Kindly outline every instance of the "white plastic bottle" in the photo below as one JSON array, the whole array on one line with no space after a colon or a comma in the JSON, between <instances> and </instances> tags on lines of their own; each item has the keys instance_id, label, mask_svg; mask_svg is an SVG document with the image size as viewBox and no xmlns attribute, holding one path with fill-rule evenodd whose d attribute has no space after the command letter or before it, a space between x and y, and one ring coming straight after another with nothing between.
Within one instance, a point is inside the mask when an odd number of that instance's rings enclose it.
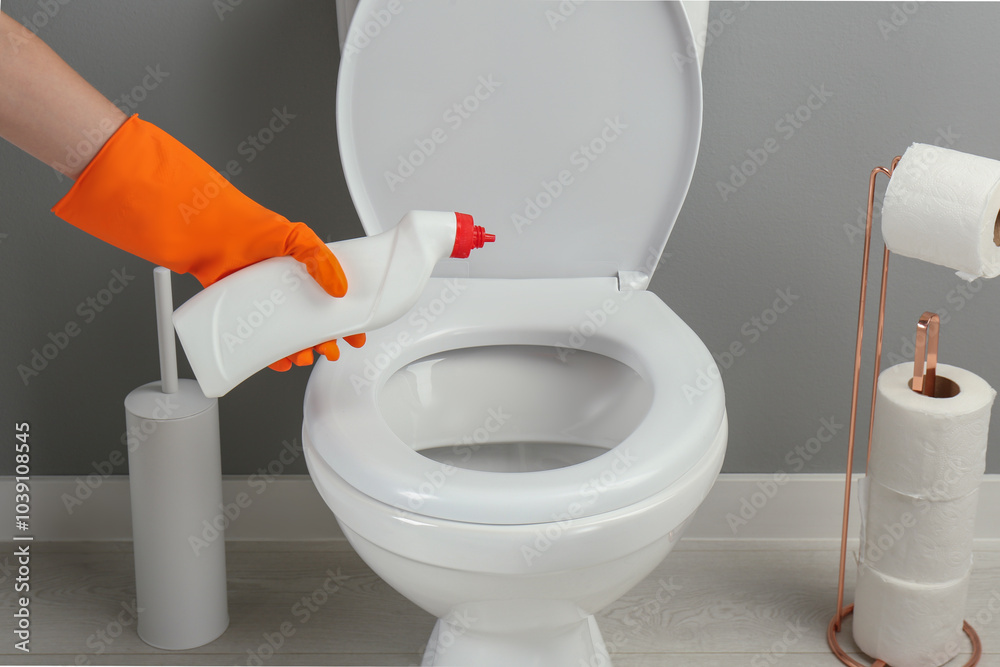
<instances>
[{"instance_id":1,"label":"white plastic bottle","mask_svg":"<svg viewBox=\"0 0 1000 667\"><path fill-rule=\"evenodd\" d=\"M274 257L239 270L198 293L174 312L173 324L205 396L220 397L248 377L281 358L326 341L379 328L404 315L420 296L437 261L448 256L462 258L496 238L474 224L471 216L452 212L411 211L393 228L377 235L327 244L342 264L349 285L345 297L333 298L311 278L302 264L290 257Z\"/></svg>"}]
</instances>

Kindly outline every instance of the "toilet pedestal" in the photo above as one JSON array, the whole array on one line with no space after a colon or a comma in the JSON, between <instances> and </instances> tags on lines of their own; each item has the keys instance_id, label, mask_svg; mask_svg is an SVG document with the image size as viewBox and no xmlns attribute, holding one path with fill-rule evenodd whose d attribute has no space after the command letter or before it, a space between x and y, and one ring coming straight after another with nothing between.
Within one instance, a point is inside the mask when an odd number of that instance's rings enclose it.
<instances>
[{"instance_id":1,"label":"toilet pedestal","mask_svg":"<svg viewBox=\"0 0 1000 667\"><path fill-rule=\"evenodd\" d=\"M509 667L514 664L523 667L611 667L611 660L593 614L558 632L549 629L517 633L484 631L473 613L453 613L437 621L422 660L422 667L452 667L462 665L475 665L479 667Z\"/></svg>"}]
</instances>

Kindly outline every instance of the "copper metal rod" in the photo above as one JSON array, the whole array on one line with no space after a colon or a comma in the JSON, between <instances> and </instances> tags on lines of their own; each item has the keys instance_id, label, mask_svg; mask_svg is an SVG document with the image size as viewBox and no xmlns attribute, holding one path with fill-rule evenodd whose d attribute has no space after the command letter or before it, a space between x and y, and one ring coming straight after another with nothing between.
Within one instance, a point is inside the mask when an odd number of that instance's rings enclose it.
<instances>
[{"instance_id":1,"label":"copper metal rod","mask_svg":"<svg viewBox=\"0 0 1000 667\"><path fill-rule=\"evenodd\" d=\"M878 378L880 373L881 357L883 337L886 294L889 253L889 249L884 246L881 281L879 306L877 327L876 346L872 387L868 436L868 443L865 470L867 475L871 452L871 441L873 430Z\"/></svg>"},{"instance_id":2,"label":"copper metal rod","mask_svg":"<svg viewBox=\"0 0 1000 667\"><path fill-rule=\"evenodd\" d=\"M871 441L873 430L878 377L880 373L884 325L885 305L887 286L888 262L890 253L888 247L884 245L877 328L876 345L868 435L868 442L865 470L867 475L871 452ZM892 161L888 170L880 167L873 170L873 176L870 182L868 216L869 220L873 219L875 175L880 171L890 177L902 156L897 156ZM871 227L869 223L866 233L870 234Z\"/></svg>"},{"instance_id":3,"label":"copper metal rod","mask_svg":"<svg viewBox=\"0 0 1000 667\"><path fill-rule=\"evenodd\" d=\"M834 617L828 627L827 636L828 644L835 655L842 663L851 667L867 667L863 664L850 657L839 644L836 637L837 632L839 632L839 624L842 619L853 612L853 604L844 609L843 615L839 615ZM876 665L871 666L876 667Z\"/></svg>"},{"instance_id":4,"label":"copper metal rod","mask_svg":"<svg viewBox=\"0 0 1000 667\"><path fill-rule=\"evenodd\" d=\"M938 352L940 317L935 313L926 310L918 321L915 344L914 367L912 385L912 390L932 398L935 394L936 371ZM925 366L925 349L926 351L926 369Z\"/></svg>"},{"instance_id":5,"label":"copper metal rod","mask_svg":"<svg viewBox=\"0 0 1000 667\"><path fill-rule=\"evenodd\" d=\"M835 655L842 663L851 667L869 667L849 656L845 650L838 644L834 624L839 620L835 617L829 622L827 634L828 644ZM963 667L975 667L981 659L983 650L981 640L978 634L968 622L963 622L963 630L970 640L972 648L972 653L969 660ZM891 667L881 660L876 660L870 667ZM851 604L844 609L844 617L852 613L855 605Z\"/></svg>"},{"instance_id":6,"label":"copper metal rod","mask_svg":"<svg viewBox=\"0 0 1000 667\"><path fill-rule=\"evenodd\" d=\"M856 424L858 392L860 376L868 272L874 204L875 183L878 172L891 176L891 172L883 167L876 167L870 174L868 205L867 211L861 284L856 338L855 355L848 440L847 467L842 525L837 605L834 630L839 633L841 621L844 615L843 604L848 526Z\"/></svg>"}]
</instances>

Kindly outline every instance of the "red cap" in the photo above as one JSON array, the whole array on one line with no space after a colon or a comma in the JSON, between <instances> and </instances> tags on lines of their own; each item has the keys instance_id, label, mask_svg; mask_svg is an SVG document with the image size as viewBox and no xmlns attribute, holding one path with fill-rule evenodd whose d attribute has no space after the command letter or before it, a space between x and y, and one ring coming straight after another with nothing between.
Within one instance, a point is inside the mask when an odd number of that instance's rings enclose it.
<instances>
[{"instance_id":1,"label":"red cap","mask_svg":"<svg viewBox=\"0 0 1000 667\"><path fill-rule=\"evenodd\" d=\"M475 225L471 215L456 212L457 225L455 242L451 256L453 258L468 258L473 248L482 248L486 242L495 242L495 235L485 233L484 227Z\"/></svg>"}]
</instances>

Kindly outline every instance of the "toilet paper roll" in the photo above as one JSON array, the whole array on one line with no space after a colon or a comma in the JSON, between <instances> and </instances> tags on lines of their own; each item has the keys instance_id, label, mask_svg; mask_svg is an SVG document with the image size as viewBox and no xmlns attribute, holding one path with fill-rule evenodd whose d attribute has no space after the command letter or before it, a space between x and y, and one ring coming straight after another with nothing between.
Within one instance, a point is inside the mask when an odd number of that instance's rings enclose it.
<instances>
[{"instance_id":1,"label":"toilet paper roll","mask_svg":"<svg viewBox=\"0 0 1000 667\"><path fill-rule=\"evenodd\" d=\"M884 370L879 377L868 474L872 480L902 494L937 501L956 499L966 495L979 486L984 470L990 412L996 392L982 379L969 371L940 363L937 369L939 389L948 387L950 381L958 385L958 394L947 398L927 397L911 390L908 382L912 379L912 364L903 363Z\"/></svg>"},{"instance_id":2,"label":"toilet paper roll","mask_svg":"<svg viewBox=\"0 0 1000 667\"><path fill-rule=\"evenodd\" d=\"M946 663L959 653L963 645L963 631L964 613L969 583L969 575L953 582L931 585L906 582L880 573L862 564L859 568L853 615L853 637L859 648L870 657L882 660L894 667L938 667Z\"/></svg>"},{"instance_id":3,"label":"toilet paper roll","mask_svg":"<svg viewBox=\"0 0 1000 667\"><path fill-rule=\"evenodd\" d=\"M968 574L972 565L972 553L975 517L979 494L977 489L955 500L935 501L900 494L876 482L867 484L866 518L861 553L862 562L883 574L900 579L925 583L942 583L957 580Z\"/></svg>"},{"instance_id":4,"label":"toilet paper roll","mask_svg":"<svg viewBox=\"0 0 1000 667\"><path fill-rule=\"evenodd\" d=\"M995 241L1000 210L1000 161L925 144L913 143L907 150L893 172L885 194L882 210L882 231L885 244L892 252L952 268L968 281L978 277L993 277L1000 274L1000 248Z\"/></svg>"},{"instance_id":5,"label":"toilet paper roll","mask_svg":"<svg viewBox=\"0 0 1000 667\"><path fill-rule=\"evenodd\" d=\"M201 646L222 635L228 624L224 528L228 519L223 509L218 411L217 399L206 398L195 380L180 379L177 393L163 394L157 381L134 389L125 399L136 590L137 632L143 641L157 648L179 650Z\"/></svg>"}]
</instances>

